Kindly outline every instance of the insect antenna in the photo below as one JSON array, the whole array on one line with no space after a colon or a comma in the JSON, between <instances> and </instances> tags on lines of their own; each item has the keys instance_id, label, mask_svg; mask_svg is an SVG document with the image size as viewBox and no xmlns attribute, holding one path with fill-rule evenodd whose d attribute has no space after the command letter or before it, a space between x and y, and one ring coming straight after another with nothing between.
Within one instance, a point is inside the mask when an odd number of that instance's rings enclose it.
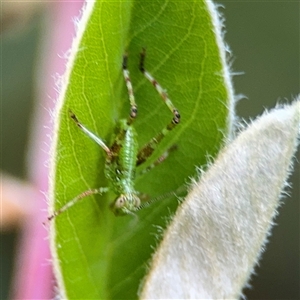
<instances>
[{"instance_id":1,"label":"insect antenna","mask_svg":"<svg viewBox=\"0 0 300 300\"><path fill-rule=\"evenodd\" d=\"M173 196L177 196L181 194L183 195L186 191L187 189L185 185L182 185L182 186L175 190L176 191L171 191L158 196L151 199L141 204L136 210L138 211L149 206L158 201L164 200Z\"/></svg>"}]
</instances>

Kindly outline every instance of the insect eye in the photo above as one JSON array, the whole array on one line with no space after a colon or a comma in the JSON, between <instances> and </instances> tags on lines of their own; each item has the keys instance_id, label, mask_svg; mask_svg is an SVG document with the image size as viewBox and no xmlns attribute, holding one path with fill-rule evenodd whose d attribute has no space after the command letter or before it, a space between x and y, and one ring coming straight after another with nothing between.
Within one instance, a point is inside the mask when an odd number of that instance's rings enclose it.
<instances>
[{"instance_id":1,"label":"insect eye","mask_svg":"<svg viewBox=\"0 0 300 300\"><path fill-rule=\"evenodd\" d=\"M115 207L120 208L124 206L125 202L125 197L126 196L122 195L116 200L115 205Z\"/></svg>"}]
</instances>

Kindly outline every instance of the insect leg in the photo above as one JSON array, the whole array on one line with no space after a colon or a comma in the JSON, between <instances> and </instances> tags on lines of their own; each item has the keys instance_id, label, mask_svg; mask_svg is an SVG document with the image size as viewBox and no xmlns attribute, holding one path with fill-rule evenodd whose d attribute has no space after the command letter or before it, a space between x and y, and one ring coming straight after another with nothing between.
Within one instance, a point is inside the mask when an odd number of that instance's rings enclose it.
<instances>
[{"instance_id":1,"label":"insect leg","mask_svg":"<svg viewBox=\"0 0 300 300\"><path fill-rule=\"evenodd\" d=\"M130 107L130 116L127 121L128 125L131 124L137 115L137 104L136 104L131 81L129 71L127 67L128 55L126 54L124 54L123 59L123 65L122 63L123 70L123 74L128 92L131 109Z\"/></svg>"},{"instance_id":2,"label":"insect leg","mask_svg":"<svg viewBox=\"0 0 300 300\"><path fill-rule=\"evenodd\" d=\"M75 114L70 110L69 112L70 116L78 127L88 136L92 139L106 152L108 156L112 156L111 150L106 145L103 141L103 140L87 129L84 125L80 123Z\"/></svg>"},{"instance_id":3,"label":"insect leg","mask_svg":"<svg viewBox=\"0 0 300 300\"><path fill-rule=\"evenodd\" d=\"M158 165L165 161L171 152L177 149L177 145L173 145L162 154L159 158L146 168L138 173L137 176L140 176L148 172Z\"/></svg>"},{"instance_id":4,"label":"insect leg","mask_svg":"<svg viewBox=\"0 0 300 300\"><path fill-rule=\"evenodd\" d=\"M62 207L49 216L48 219L50 221L55 217L59 215L68 209L79 201L88 196L98 194L102 194L108 191L110 189L108 188L96 188L98 189L94 189L88 190L80 194L71 200Z\"/></svg>"},{"instance_id":5,"label":"insect leg","mask_svg":"<svg viewBox=\"0 0 300 300\"><path fill-rule=\"evenodd\" d=\"M172 128L176 126L180 121L180 115L178 111L169 98L166 92L151 74L146 70L144 66L145 63L146 51L144 47L140 55L140 61L139 68L140 70L149 81L155 88L169 109L173 114L173 118L171 122L172 126Z\"/></svg>"},{"instance_id":6,"label":"insect leg","mask_svg":"<svg viewBox=\"0 0 300 300\"><path fill-rule=\"evenodd\" d=\"M140 150L137 157L137 166L141 164L147 160L147 158L151 156L156 147L160 142L176 125L180 123L180 115L178 111L169 98L165 91L160 85L145 68L144 65L146 53L145 49L143 49L140 56L140 62L139 66L140 70L144 75L156 89L159 94L170 110L173 114L173 117L170 123L164 128L163 128L161 132L153 138L144 146Z\"/></svg>"}]
</instances>

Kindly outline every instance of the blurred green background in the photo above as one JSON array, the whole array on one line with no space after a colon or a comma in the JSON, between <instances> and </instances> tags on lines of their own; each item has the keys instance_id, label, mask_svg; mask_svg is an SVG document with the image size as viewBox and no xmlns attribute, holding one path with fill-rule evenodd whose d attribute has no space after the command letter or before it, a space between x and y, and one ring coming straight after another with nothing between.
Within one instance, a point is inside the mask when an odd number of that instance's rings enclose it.
<instances>
[{"instance_id":1,"label":"blurred green background","mask_svg":"<svg viewBox=\"0 0 300 300\"><path fill-rule=\"evenodd\" d=\"M245 73L234 78L235 93L247 96L237 104L236 110L239 117L249 120L262 113L265 108L273 108L278 102L286 103L299 93L300 81L299 71L300 45L300 3L296 1L277 2L273 1L256 2L252 1L222 1L225 9L220 9L225 18L226 34L225 39L232 51L233 71ZM28 145L30 122L33 116L33 105L40 105L34 97L36 90L35 74L40 62L39 46L42 41L41 34L42 20L49 10L42 6L37 9L19 25L21 20L6 14L2 9L1 46L2 53L1 65L1 170L18 177L26 180L26 149ZM300 204L300 171L299 162L296 162L293 175L290 180L293 188L289 189L290 197L284 199L284 203L279 210L279 215L275 220L278 225L274 227L265 252L250 283L252 287L244 290L247 299L300 299L300 224L299 220ZM18 229L0 234L1 275L0 299L7 299L12 272L14 259L17 250Z\"/></svg>"}]
</instances>

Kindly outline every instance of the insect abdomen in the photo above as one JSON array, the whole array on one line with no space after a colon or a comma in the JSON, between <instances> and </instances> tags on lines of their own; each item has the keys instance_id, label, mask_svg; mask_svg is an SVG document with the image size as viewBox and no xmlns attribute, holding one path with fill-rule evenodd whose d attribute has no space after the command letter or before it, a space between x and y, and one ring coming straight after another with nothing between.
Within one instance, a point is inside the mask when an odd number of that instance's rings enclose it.
<instances>
[{"instance_id":1,"label":"insect abdomen","mask_svg":"<svg viewBox=\"0 0 300 300\"><path fill-rule=\"evenodd\" d=\"M128 178L130 178L134 181L136 165L136 160L138 151L137 134L134 128L123 123L121 125L126 125L124 140L122 146L120 150L118 161L119 168L122 174Z\"/></svg>"}]
</instances>

